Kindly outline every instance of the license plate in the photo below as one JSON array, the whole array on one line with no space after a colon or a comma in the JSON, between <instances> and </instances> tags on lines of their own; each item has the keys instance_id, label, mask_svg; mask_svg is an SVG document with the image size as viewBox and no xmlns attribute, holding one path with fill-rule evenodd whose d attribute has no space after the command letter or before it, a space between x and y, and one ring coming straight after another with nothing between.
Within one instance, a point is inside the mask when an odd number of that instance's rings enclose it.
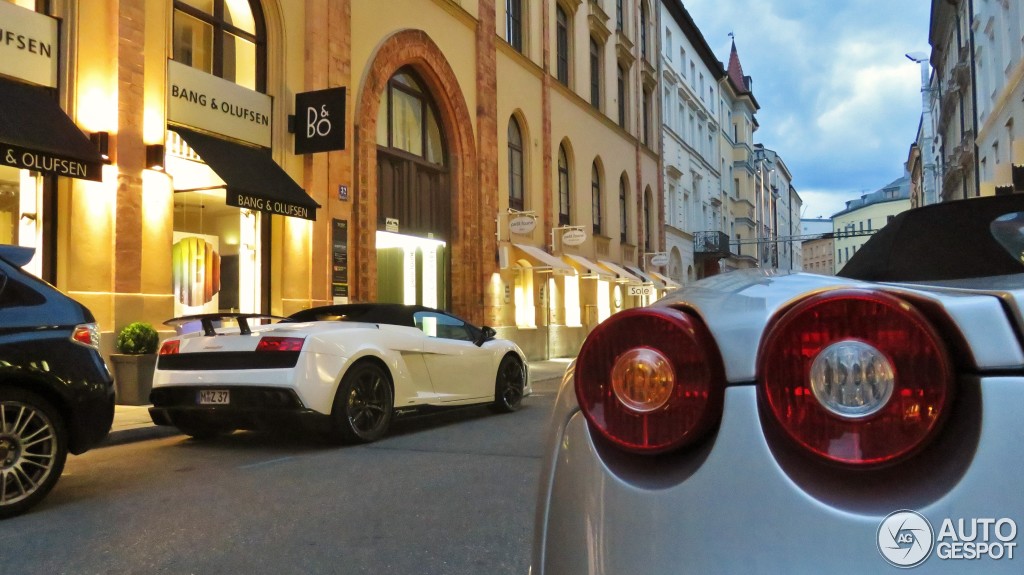
<instances>
[{"instance_id":1,"label":"license plate","mask_svg":"<svg viewBox=\"0 0 1024 575\"><path fill-rule=\"evenodd\" d=\"M222 405L230 403L230 394L229 390L198 390L198 403L202 405Z\"/></svg>"}]
</instances>

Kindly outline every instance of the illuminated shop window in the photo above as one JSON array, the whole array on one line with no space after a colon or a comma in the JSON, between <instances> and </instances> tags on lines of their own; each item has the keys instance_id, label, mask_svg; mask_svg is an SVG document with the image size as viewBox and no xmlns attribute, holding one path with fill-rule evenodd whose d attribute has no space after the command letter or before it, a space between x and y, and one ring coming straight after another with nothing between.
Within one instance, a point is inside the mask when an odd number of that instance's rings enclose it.
<instances>
[{"instance_id":1,"label":"illuminated shop window","mask_svg":"<svg viewBox=\"0 0 1024 575\"><path fill-rule=\"evenodd\" d=\"M578 327L582 326L579 276L574 275L570 276L566 276L564 280L565 326Z\"/></svg>"},{"instance_id":2,"label":"illuminated shop window","mask_svg":"<svg viewBox=\"0 0 1024 575\"><path fill-rule=\"evenodd\" d=\"M23 268L38 276L49 279L42 268L41 247L43 243L42 211L44 178L30 171L6 166L0 166L0 244L18 245L37 248L35 255L30 263Z\"/></svg>"},{"instance_id":3,"label":"illuminated shop window","mask_svg":"<svg viewBox=\"0 0 1024 575\"><path fill-rule=\"evenodd\" d=\"M598 322L602 322L611 315L611 304L612 284L607 281L598 279L597 284L597 304Z\"/></svg>"},{"instance_id":4,"label":"illuminated shop window","mask_svg":"<svg viewBox=\"0 0 1024 575\"><path fill-rule=\"evenodd\" d=\"M522 267L515 280L515 291L514 295L516 323L518 327L526 327L531 328L536 327L536 316L534 304L534 273L527 262L519 262Z\"/></svg>"},{"instance_id":5,"label":"illuminated shop window","mask_svg":"<svg viewBox=\"0 0 1024 575\"><path fill-rule=\"evenodd\" d=\"M265 28L257 2L246 0L175 0L174 5L173 60L180 62L257 91L265 92L265 65L266 55Z\"/></svg>"}]
</instances>

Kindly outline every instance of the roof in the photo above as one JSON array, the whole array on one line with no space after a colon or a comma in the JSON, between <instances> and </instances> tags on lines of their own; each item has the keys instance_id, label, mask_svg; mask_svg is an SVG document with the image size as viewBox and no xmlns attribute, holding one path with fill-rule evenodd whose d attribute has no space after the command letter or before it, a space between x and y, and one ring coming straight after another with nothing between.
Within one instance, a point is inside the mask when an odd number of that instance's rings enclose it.
<instances>
[{"instance_id":1,"label":"roof","mask_svg":"<svg viewBox=\"0 0 1024 575\"><path fill-rule=\"evenodd\" d=\"M703 62L711 72L717 81L726 75L724 68L713 52L699 28L680 0L668 0L664 4L670 14L690 41Z\"/></svg>"},{"instance_id":2,"label":"roof","mask_svg":"<svg viewBox=\"0 0 1024 575\"><path fill-rule=\"evenodd\" d=\"M418 305L410 305L387 303L356 303L315 307L297 312L289 316L289 320L298 322L321 321L343 321L384 324L411 327L415 327L413 314L420 311L438 312L439 310Z\"/></svg>"},{"instance_id":3,"label":"roof","mask_svg":"<svg viewBox=\"0 0 1024 575\"><path fill-rule=\"evenodd\" d=\"M908 175L904 175L878 190L861 196L861 198L847 201L846 208L839 212L833 214L833 218L855 211L868 206L887 202L910 199L910 179Z\"/></svg>"},{"instance_id":4,"label":"roof","mask_svg":"<svg viewBox=\"0 0 1024 575\"><path fill-rule=\"evenodd\" d=\"M736 89L741 93L751 92L749 80L744 74L739 58L735 40L732 40L731 49L727 72L730 79Z\"/></svg>"}]
</instances>

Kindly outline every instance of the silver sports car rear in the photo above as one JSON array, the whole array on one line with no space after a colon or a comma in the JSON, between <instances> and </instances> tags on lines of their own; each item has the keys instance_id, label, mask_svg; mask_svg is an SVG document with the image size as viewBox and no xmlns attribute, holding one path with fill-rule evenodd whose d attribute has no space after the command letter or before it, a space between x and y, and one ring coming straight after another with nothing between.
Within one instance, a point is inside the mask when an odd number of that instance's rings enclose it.
<instances>
[{"instance_id":1,"label":"silver sports car rear","mask_svg":"<svg viewBox=\"0 0 1024 575\"><path fill-rule=\"evenodd\" d=\"M651 307L615 314L593 332L563 380L551 425L538 502L532 574L719 573L877 573L912 567L927 573L1022 573L1018 529L1024 521L1024 421L1019 414L1024 403L1024 236L1005 243L1019 272L993 276L892 282L749 270L716 276L679 291Z\"/></svg>"}]
</instances>

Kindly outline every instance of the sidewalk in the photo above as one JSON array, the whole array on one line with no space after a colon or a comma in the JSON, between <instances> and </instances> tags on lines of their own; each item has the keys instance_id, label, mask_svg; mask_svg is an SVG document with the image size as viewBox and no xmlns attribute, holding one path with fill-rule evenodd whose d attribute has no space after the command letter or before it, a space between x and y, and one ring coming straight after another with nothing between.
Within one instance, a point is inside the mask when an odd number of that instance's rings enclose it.
<instances>
[{"instance_id":1,"label":"sidewalk","mask_svg":"<svg viewBox=\"0 0 1024 575\"><path fill-rule=\"evenodd\" d=\"M149 406L116 405L113 423L109 435L99 447L109 446L178 435L177 429L169 426L157 426L153 424L148 411ZM530 362L531 383L535 386L541 382L556 385L564 372L571 358Z\"/></svg>"}]
</instances>

